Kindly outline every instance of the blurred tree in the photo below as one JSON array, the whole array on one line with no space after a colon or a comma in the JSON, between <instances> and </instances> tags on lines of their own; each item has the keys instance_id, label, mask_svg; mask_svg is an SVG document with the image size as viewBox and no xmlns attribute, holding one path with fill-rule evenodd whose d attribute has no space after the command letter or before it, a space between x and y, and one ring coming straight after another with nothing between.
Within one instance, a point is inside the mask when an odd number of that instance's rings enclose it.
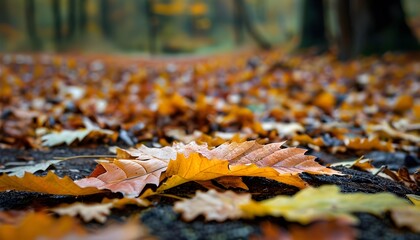
<instances>
[{"instance_id":1,"label":"blurred tree","mask_svg":"<svg viewBox=\"0 0 420 240\"><path fill-rule=\"evenodd\" d=\"M54 41L56 45L57 48L61 48L60 47L62 40L62 25L61 12L60 10L61 6L61 1L59 0L51 0L51 8L53 16L54 32Z\"/></svg>"},{"instance_id":2,"label":"blurred tree","mask_svg":"<svg viewBox=\"0 0 420 240\"><path fill-rule=\"evenodd\" d=\"M112 36L112 25L110 20L110 16L111 2L110 0L101 0L100 2L101 16L100 14L101 23L101 27L103 34L105 38L110 39Z\"/></svg>"},{"instance_id":3,"label":"blurred tree","mask_svg":"<svg viewBox=\"0 0 420 240\"><path fill-rule=\"evenodd\" d=\"M155 0L146 0L145 3L146 19L147 17L148 34L149 52L153 54L157 52L157 47L156 40L157 42L158 24L158 16L155 14L154 9Z\"/></svg>"},{"instance_id":4,"label":"blurred tree","mask_svg":"<svg viewBox=\"0 0 420 240\"><path fill-rule=\"evenodd\" d=\"M324 7L323 0L304 0L303 5L303 16L301 30L301 38L299 48L316 48L317 53L321 53L325 52L328 48L328 42L326 36L325 24L324 15Z\"/></svg>"},{"instance_id":5,"label":"blurred tree","mask_svg":"<svg viewBox=\"0 0 420 240\"><path fill-rule=\"evenodd\" d=\"M86 32L87 20L87 1L85 0L79 0L77 3L78 8L78 12L77 10L79 17L78 26L79 32L80 34L84 34ZM72 1L77 1L75 0L69 0Z\"/></svg>"},{"instance_id":6,"label":"blurred tree","mask_svg":"<svg viewBox=\"0 0 420 240\"><path fill-rule=\"evenodd\" d=\"M260 47L267 50L271 48L271 46L256 29L247 11L246 4L244 0L234 0L234 29L236 41L239 44L243 43L244 39L244 34L243 30L246 30L252 38L258 45Z\"/></svg>"},{"instance_id":7,"label":"blurred tree","mask_svg":"<svg viewBox=\"0 0 420 240\"><path fill-rule=\"evenodd\" d=\"M337 42L338 44L338 58L342 60L347 60L362 54L366 55L371 54L380 54L389 51L403 51L418 50L419 46L418 41L407 24L404 11L401 0L337 0L337 10L339 30ZM303 15L302 34L300 48L306 48L315 47L321 50L320 53L328 46L326 38L324 23L324 4L323 0L305 0L303 6Z\"/></svg>"},{"instance_id":8,"label":"blurred tree","mask_svg":"<svg viewBox=\"0 0 420 240\"><path fill-rule=\"evenodd\" d=\"M67 37L68 39L72 39L74 37L76 30L76 18L77 14L76 9L76 1L74 0L68 0L68 28Z\"/></svg>"},{"instance_id":9,"label":"blurred tree","mask_svg":"<svg viewBox=\"0 0 420 240\"><path fill-rule=\"evenodd\" d=\"M33 50L37 50L41 48L41 43L38 36L37 31L36 24L36 20L35 9L36 11L35 5L35 1L33 0L25 0L25 13L26 27L29 38L31 42L32 48Z\"/></svg>"}]
</instances>

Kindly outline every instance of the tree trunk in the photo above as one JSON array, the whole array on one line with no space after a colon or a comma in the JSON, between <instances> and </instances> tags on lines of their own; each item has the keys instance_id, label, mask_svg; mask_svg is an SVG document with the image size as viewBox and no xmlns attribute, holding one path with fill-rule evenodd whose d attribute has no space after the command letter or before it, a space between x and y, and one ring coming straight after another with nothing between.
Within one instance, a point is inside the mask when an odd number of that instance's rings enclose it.
<instances>
[{"instance_id":1,"label":"tree trunk","mask_svg":"<svg viewBox=\"0 0 420 240\"><path fill-rule=\"evenodd\" d=\"M54 39L56 46L56 47L60 47L62 39L62 25L60 7L60 0L52 0L52 12L53 16L54 32Z\"/></svg>"},{"instance_id":2,"label":"tree trunk","mask_svg":"<svg viewBox=\"0 0 420 240\"><path fill-rule=\"evenodd\" d=\"M317 48L319 53L326 51L328 48L328 42L326 38L325 24L324 17L324 5L323 0L304 0L303 5L303 13L301 37L299 48Z\"/></svg>"},{"instance_id":3,"label":"tree trunk","mask_svg":"<svg viewBox=\"0 0 420 240\"><path fill-rule=\"evenodd\" d=\"M353 26L351 16L351 0L340 0L337 2L338 22L339 27L338 46L338 58L343 61L348 60L353 56Z\"/></svg>"},{"instance_id":4,"label":"tree trunk","mask_svg":"<svg viewBox=\"0 0 420 240\"><path fill-rule=\"evenodd\" d=\"M87 12L86 8L87 0L79 0L77 5L78 7L79 18L78 25L79 33L81 34L85 33L87 24ZM76 1L74 0L69 0L72 1Z\"/></svg>"},{"instance_id":5,"label":"tree trunk","mask_svg":"<svg viewBox=\"0 0 420 240\"><path fill-rule=\"evenodd\" d=\"M156 40L157 42L158 23L158 19L155 13L153 12L153 8L154 0L146 0L145 3L145 7L147 19L148 31L149 53L153 54L157 52L157 47Z\"/></svg>"},{"instance_id":6,"label":"tree trunk","mask_svg":"<svg viewBox=\"0 0 420 240\"><path fill-rule=\"evenodd\" d=\"M112 38L112 29L110 19L110 14L111 4L109 0L101 0L100 5L101 13L100 18L101 16L101 27L104 37L108 39Z\"/></svg>"},{"instance_id":7,"label":"tree trunk","mask_svg":"<svg viewBox=\"0 0 420 240\"><path fill-rule=\"evenodd\" d=\"M405 14L401 0L358 0L353 3L357 4L354 10L354 19L358 24L354 27L355 35L355 48L356 54L380 54L389 51L403 51L418 50L419 46L418 41L407 24L405 18ZM366 12L367 16L363 16Z\"/></svg>"},{"instance_id":8,"label":"tree trunk","mask_svg":"<svg viewBox=\"0 0 420 240\"><path fill-rule=\"evenodd\" d=\"M241 31L242 25L248 33L249 33L253 40L257 43L260 48L267 50L271 48L271 46L257 30L254 25L248 13L246 8L246 4L244 0L234 0L234 10L236 14L235 15L235 33L238 35L237 38L240 42L241 41L243 40L243 36L240 34L244 34ZM241 32L236 32L236 31L240 31Z\"/></svg>"},{"instance_id":9,"label":"tree trunk","mask_svg":"<svg viewBox=\"0 0 420 240\"><path fill-rule=\"evenodd\" d=\"M36 24L35 11L35 1L33 0L26 0L25 3L25 8L26 24L27 30L32 47L35 50L39 50L41 47L40 41L37 34Z\"/></svg>"},{"instance_id":10,"label":"tree trunk","mask_svg":"<svg viewBox=\"0 0 420 240\"><path fill-rule=\"evenodd\" d=\"M69 0L68 3L68 27L67 38L70 39L74 37L76 29L76 1L72 0Z\"/></svg>"}]
</instances>

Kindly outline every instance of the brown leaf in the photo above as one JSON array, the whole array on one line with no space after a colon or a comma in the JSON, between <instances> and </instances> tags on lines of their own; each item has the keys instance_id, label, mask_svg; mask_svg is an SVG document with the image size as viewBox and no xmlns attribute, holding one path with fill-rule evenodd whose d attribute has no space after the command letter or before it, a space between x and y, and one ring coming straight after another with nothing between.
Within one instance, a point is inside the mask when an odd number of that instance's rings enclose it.
<instances>
[{"instance_id":1,"label":"brown leaf","mask_svg":"<svg viewBox=\"0 0 420 240\"><path fill-rule=\"evenodd\" d=\"M304 155L306 150L298 148L280 148L285 142L262 145L254 141L248 141L241 143L225 143L214 149L210 150L204 145L198 145L193 142L187 145L185 145L183 153L187 155L192 152L197 152L210 159L223 159L228 160L231 165L240 165L253 163L260 167L272 167L282 174L288 173L295 174L306 172L314 174L339 174L339 172L325 167L317 163L314 156Z\"/></svg>"}]
</instances>

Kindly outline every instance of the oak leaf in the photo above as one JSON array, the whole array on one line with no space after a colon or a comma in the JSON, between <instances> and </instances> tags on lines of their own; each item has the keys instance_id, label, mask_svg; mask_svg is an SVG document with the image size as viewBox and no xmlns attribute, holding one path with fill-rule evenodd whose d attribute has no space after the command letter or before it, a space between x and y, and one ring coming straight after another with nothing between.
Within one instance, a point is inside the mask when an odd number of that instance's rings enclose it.
<instances>
[{"instance_id":1,"label":"oak leaf","mask_svg":"<svg viewBox=\"0 0 420 240\"><path fill-rule=\"evenodd\" d=\"M10 176L6 175L0 176L0 191L13 190L23 191L38 192L50 194L65 195L86 195L93 194L101 192L101 190L94 188L86 188L80 187L76 184L68 177L60 178L52 172L48 172L46 176L36 176L26 172L22 178L14 176Z\"/></svg>"},{"instance_id":2,"label":"oak leaf","mask_svg":"<svg viewBox=\"0 0 420 240\"><path fill-rule=\"evenodd\" d=\"M245 216L249 217L270 215L273 216L281 216L290 221L296 221L303 224L307 224L316 220L320 220L341 219L350 223L357 223L358 219L349 213L354 212L367 212L373 214L379 214L396 207L410 205L407 201L392 194L388 193L377 193L373 194L359 193L340 193L339 187L334 185L328 185L317 188L307 188L302 190L293 196L279 196L259 202L251 201L247 204L240 206Z\"/></svg>"},{"instance_id":3,"label":"oak leaf","mask_svg":"<svg viewBox=\"0 0 420 240\"><path fill-rule=\"evenodd\" d=\"M192 199L188 199L180 201L175 203L174 207L174 211L182 214L183 219L190 221L194 219L200 215L204 215L205 219L209 221L214 220L221 222L227 219L237 219L242 216L242 212L239 206L245 203L248 203L251 199L251 194L248 193L244 194L237 194L231 191L220 193L212 189L206 192L198 191Z\"/></svg>"}]
</instances>

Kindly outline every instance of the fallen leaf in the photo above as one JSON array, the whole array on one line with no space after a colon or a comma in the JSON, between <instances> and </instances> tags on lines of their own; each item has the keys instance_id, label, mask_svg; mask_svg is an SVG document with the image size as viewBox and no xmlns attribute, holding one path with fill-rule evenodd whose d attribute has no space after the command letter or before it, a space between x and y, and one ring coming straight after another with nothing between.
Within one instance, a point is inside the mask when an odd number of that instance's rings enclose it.
<instances>
[{"instance_id":1,"label":"fallen leaf","mask_svg":"<svg viewBox=\"0 0 420 240\"><path fill-rule=\"evenodd\" d=\"M81 187L94 187L98 189L107 189L113 192L122 192L125 196L134 197L138 196L143 189L148 184L153 184L158 185L160 180L161 173L166 170L167 162L155 159L145 160L115 159L111 162L105 161L99 161L99 164L92 174L87 178L76 180L74 183Z\"/></svg>"},{"instance_id":2,"label":"fallen leaf","mask_svg":"<svg viewBox=\"0 0 420 240\"><path fill-rule=\"evenodd\" d=\"M416 205L418 206L408 206L396 207L391 210L391 215L393 220L398 227L407 227L417 233L420 233L420 206Z\"/></svg>"},{"instance_id":3,"label":"fallen leaf","mask_svg":"<svg viewBox=\"0 0 420 240\"><path fill-rule=\"evenodd\" d=\"M80 238L86 235L86 232L75 219L67 216L56 218L41 212L42 213L30 213L25 216L18 224L6 224L0 225L0 239L46 239L44 238L53 239L62 239L67 236L71 235L75 238Z\"/></svg>"},{"instance_id":4,"label":"fallen leaf","mask_svg":"<svg viewBox=\"0 0 420 240\"><path fill-rule=\"evenodd\" d=\"M313 103L316 107L317 106L327 112L330 112L335 107L336 101L335 96L332 94L328 92L323 92L316 96Z\"/></svg>"},{"instance_id":5,"label":"fallen leaf","mask_svg":"<svg viewBox=\"0 0 420 240\"><path fill-rule=\"evenodd\" d=\"M10 176L24 177L25 172L31 173L34 173L38 171L44 171L49 167L54 164L61 162L63 160L49 160L44 162L43 162L32 165L28 165L16 167L8 168L4 169L0 169L0 173L6 173Z\"/></svg>"},{"instance_id":6,"label":"fallen leaf","mask_svg":"<svg viewBox=\"0 0 420 240\"><path fill-rule=\"evenodd\" d=\"M420 196L412 194L408 194L406 195L412 203L416 206L420 206Z\"/></svg>"},{"instance_id":7,"label":"fallen leaf","mask_svg":"<svg viewBox=\"0 0 420 240\"><path fill-rule=\"evenodd\" d=\"M248 186L243 182L241 177L220 177L214 180L225 188L227 189L232 188L238 188L246 190L249 190Z\"/></svg>"},{"instance_id":8,"label":"fallen leaf","mask_svg":"<svg viewBox=\"0 0 420 240\"><path fill-rule=\"evenodd\" d=\"M93 124L88 118L84 118L84 123L86 127L85 129L73 130L64 130L59 132L55 132L47 134L41 137L42 143L43 146L50 147L63 144L69 145L78 140L79 142L88 137L93 138L101 138L106 137L110 138L114 140L116 139L116 134L113 130L102 129Z\"/></svg>"},{"instance_id":9,"label":"fallen leaf","mask_svg":"<svg viewBox=\"0 0 420 240\"><path fill-rule=\"evenodd\" d=\"M271 122L263 122L262 124L262 128L266 131L276 130L278 133L280 137L290 137L295 135L299 132L304 132L304 128L301 124L297 123L291 123Z\"/></svg>"},{"instance_id":10,"label":"fallen leaf","mask_svg":"<svg viewBox=\"0 0 420 240\"><path fill-rule=\"evenodd\" d=\"M187 155L192 152L197 152L210 159L215 159L228 160L231 165L240 165L252 163L260 167L272 167L282 174L286 173L295 174L305 172L315 174L341 174L333 169L329 169L317 163L314 156L304 155L307 150L292 147L290 148L281 148L284 142L262 145L253 140L240 143L233 142L223 144L216 148L209 150L206 145L198 145L194 142L184 146L181 152Z\"/></svg>"},{"instance_id":11,"label":"fallen leaf","mask_svg":"<svg viewBox=\"0 0 420 240\"><path fill-rule=\"evenodd\" d=\"M389 152L394 152L395 150L392 144L392 142L386 142L380 141L378 137L370 138L363 138L355 137L357 138L348 139L344 139L345 146L350 149L361 150L377 150Z\"/></svg>"},{"instance_id":12,"label":"fallen leaf","mask_svg":"<svg viewBox=\"0 0 420 240\"><path fill-rule=\"evenodd\" d=\"M227 160L209 159L196 153L192 153L187 157L182 154L178 154L177 159L170 161L167 169L164 175L168 180L159 186L155 193L149 189L141 197L146 197L153 194L160 193L166 190L190 181L204 181L214 179L219 177L234 176L246 176L263 177L281 182L301 188L307 187L306 186L305 182L297 175L287 173L283 174L278 173L275 169L268 167L259 167L254 164L240 165L230 166Z\"/></svg>"},{"instance_id":13,"label":"fallen leaf","mask_svg":"<svg viewBox=\"0 0 420 240\"><path fill-rule=\"evenodd\" d=\"M413 134L398 131L392 128L387 122L384 121L379 124L373 124L367 125L366 130L369 133L377 133L382 134L389 137L406 140L415 143L420 143L420 136Z\"/></svg>"},{"instance_id":14,"label":"fallen leaf","mask_svg":"<svg viewBox=\"0 0 420 240\"><path fill-rule=\"evenodd\" d=\"M187 221L191 221L200 215L204 215L205 219L209 221L213 220L221 222L227 219L237 219L242 216L242 212L239 206L245 203L248 203L251 199L251 194L248 193L244 194L237 194L231 191L220 193L212 189L206 192L198 191L192 199L188 199L176 202L174 206L174 211L182 214L182 218Z\"/></svg>"},{"instance_id":15,"label":"fallen leaf","mask_svg":"<svg viewBox=\"0 0 420 240\"><path fill-rule=\"evenodd\" d=\"M261 225L262 237L257 237L251 238L252 240L256 240L293 239L314 239L337 240L349 240L356 239L357 235L357 230L351 226L346 223L341 222L336 220L330 221L325 221L314 223L309 226L299 226L293 225L289 227L289 231L284 230L270 222L263 222Z\"/></svg>"},{"instance_id":16,"label":"fallen leaf","mask_svg":"<svg viewBox=\"0 0 420 240\"><path fill-rule=\"evenodd\" d=\"M46 176L36 176L26 172L22 178L15 176L10 176L6 175L0 176L0 191L13 190L23 191L38 192L50 194L65 195L86 195L93 194L101 192L101 190L94 188L86 188L80 187L76 184L68 177L60 178L52 172L48 172Z\"/></svg>"},{"instance_id":17,"label":"fallen leaf","mask_svg":"<svg viewBox=\"0 0 420 240\"><path fill-rule=\"evenodd\" d=\"M72 204L64 204L49 210L53 212L62 216L65 215L69 216L74 217L78 215L82 218L84 222L89 222L95 220L100 223L104 223L106 221L107 217L111 212L111 208L113 207L113 203L102 203L88 204L77 202Z\"/></svg>"},{"instance_id":18,"label":"fallen leaf","mask_svg":"<svg viewBox=\"0 0 420 240\"><path fill-rule=\"evenodd\" d=\"M349 168L355 168L360 170L367 171L374 169L376 168L371 164L373 160L369 159L363 159L363 157L360 157L360 158L354 161L348 161L340 162L329 165L329 166L334 167L339 166L343 166Z\"/></svg>"},{"instance_id":19,"label":"fallen leaf","mask_svg":"<svg viewBox=\"0 0 420 240\"><path fill-rule=\"evenodd\" d=\"M269 216L283 217L289 221L296 221L303 224L307 224L316 220L324 220L339 219L353 224L358 222L357 218L350 213L355 212L365 212L377 215L393 208L400 206L408 206L409 204L406 200L399 198L392 194L388 193L377 193L373 194L359 193L340 193L339 187L334 185L327 185L316 188L311 188L303 189L293 196L279 196L259 202L253 201L247 204L242 205L241 208L246 216L250 217L271 215Z\"/></svg>"}]
</instances>

